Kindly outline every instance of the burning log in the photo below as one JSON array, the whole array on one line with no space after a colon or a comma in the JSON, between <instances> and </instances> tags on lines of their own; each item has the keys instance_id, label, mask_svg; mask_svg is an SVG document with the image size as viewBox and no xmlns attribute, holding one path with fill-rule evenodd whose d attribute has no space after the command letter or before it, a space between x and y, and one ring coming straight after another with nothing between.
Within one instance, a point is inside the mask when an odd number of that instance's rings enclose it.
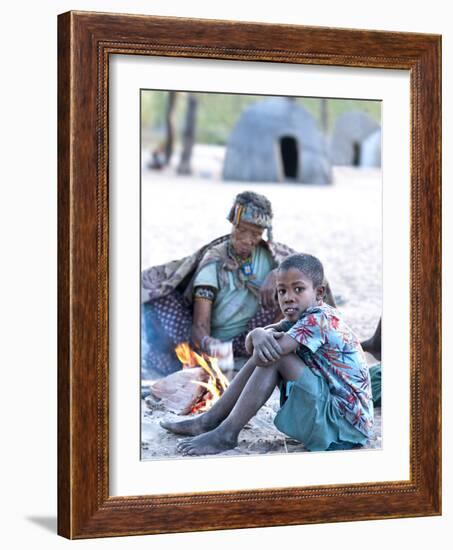
<instances>
[{"instance_id":1,"label":"burning log","mask_svg":"<svg viewBox=\"0 0 453 550\"><path fill-rule=\"evenodd\" d=\"M208 377L207 382L199 381L197 384L206 390L199 401L193 408L192 412L207 411L213 404L221 396L228 386L229 383L219 366L219 360L215 357L211 357L204 353L200 354L191 349L188 343L182 343L177 346L175 350L177 357L183 365L183 369L192 369L197 364L204 370Z\"/></svg>"},{"instance_id":2,"label":"burning log","mask_svg":"<svg viewBox=\"0 0 453 550\"><path fill-rule=\"evenodd\" d=\"M219 366L219 360L215 357L210 357L205 354L199 354L190 348L189 343L182 343L176 347L175 352L183 367L181 371L172 374L163 379L156 382L150 388L151 395L159 400L170 411L183 415L191 413L202 412L208 410L227 388L229 383Z\"/></svg>"},{"instance_id":3,"label":"burning log","mask_svg":"<svg viewBox=\"0 0 453 550\"><path fill-rule=\"evenodd\" d=\"M168 410L177 414L185 415L189 414L200 400L205 392L205 388L200 384L205 384L208 380L208 374L200 367L194 367L181 370L155 382L150 388L151 395L160 401Z\"/></svg>"}]
</instances>

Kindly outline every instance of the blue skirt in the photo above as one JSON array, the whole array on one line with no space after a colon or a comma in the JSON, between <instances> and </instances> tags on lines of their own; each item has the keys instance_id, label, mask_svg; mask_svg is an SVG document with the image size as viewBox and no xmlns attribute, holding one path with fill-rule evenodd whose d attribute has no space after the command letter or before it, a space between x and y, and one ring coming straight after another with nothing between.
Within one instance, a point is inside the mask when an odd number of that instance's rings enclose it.
<instances>
[{"instance_id":1,"label":"blue skirt","mask_svg":"<svg viewBox=\"0 0 453 550\"><path fill-rule=\"evenodd\" d=\"M367 437L351 425L339 412L335 405L326 380L320 373L305 366L303 375L296 381L284 383L280 388L282 405L275 418L274 423L280 431L303 443L309 451L342 450L357 448L363 446L367 441Z\"/></svg>"}]
</instances>

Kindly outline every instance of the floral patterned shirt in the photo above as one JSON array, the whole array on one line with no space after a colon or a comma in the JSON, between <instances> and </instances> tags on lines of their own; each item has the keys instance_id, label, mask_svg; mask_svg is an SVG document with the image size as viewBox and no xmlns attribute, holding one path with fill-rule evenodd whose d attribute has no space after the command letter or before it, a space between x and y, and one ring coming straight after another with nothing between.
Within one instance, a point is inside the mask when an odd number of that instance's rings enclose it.
<instances>
[{"instance_id":1,"label":"floral patterned shirt","mask_svg":"<svg viewBox=\"0 0 453 550\"><path fill-rule=\"evenodd\" d=\"M296 323L292 324L287 321L283 322L282 329L300 344L297 353L308 367L318 371L327 380L334 404L341 415L362 433L368 437L372 435L373 419L373 406L369 371L363 351L357 338L341 317L339 311L326 304L307 308Z\"/></svg>"}]
</instances>

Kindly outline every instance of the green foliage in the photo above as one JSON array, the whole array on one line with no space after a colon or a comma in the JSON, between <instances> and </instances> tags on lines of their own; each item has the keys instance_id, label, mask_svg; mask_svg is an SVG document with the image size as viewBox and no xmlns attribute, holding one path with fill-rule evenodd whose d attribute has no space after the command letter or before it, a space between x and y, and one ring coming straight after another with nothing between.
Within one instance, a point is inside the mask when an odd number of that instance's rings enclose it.
<instances>
[{"instance_id":1,"label":"green foliage","mask_svg":"<svg viewBox=\"0 0 453 550\"><path fill-rule=\"evenodd\" d=\"M201 93L199 96L199 105L197 135L199 142L223 145L227 142L230 134L244 109L249 105L259 100L259 97L247 95Z\"/></svg>"},{"instance_id":2,"label":"green foliage","mask_svg":"<svg viewBox=\"0 0 453 550\"><path fill-rule=\"evenodd\" d=\"M337 118L344 113L353 110L357 110L366 113L380 124L381 122L381 101L370 100L340 99L328 99L329 133L332 132Z\"/></svg>"},{"instance_id":3,"label":"green foliage","mask_svg":"<svg viewBox=\"0 0 453 550\"><path fill-rule=\"evenodd\" d=\"M231 132L245 108L252 103L263 100L266 96L212 93L196 93L198 104L196 131L196 141L199 143L225 145ZM144 90L141 95L142 121L142 132L144 141L156 145L163 142L165 138L165 122L167 102L169 93L165 91ZM327 113L327 133L332 133L337 118L342 114L352 110L362 110L380 123L381 114L381 101L349 99L326 99ZM322 127L322 99L318 98L301 97L296 99L297 103L303 105L314 117L320 128ZM175 109L175 124L177 132L177 139L179 139L184 126L184 120L187 98L187 92L178 92Z\"/></svg>"}]
</instances>

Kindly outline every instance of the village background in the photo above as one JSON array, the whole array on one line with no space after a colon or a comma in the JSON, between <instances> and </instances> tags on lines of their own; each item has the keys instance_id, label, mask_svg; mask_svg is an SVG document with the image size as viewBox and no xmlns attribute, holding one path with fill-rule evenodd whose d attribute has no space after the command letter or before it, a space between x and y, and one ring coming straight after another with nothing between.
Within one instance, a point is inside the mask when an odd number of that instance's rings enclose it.
<instances>
[{"instance_id":1,"label":"village background","mask_svg":"<svg viewBox=\"0 0 453 550\"><path fill-rule=\"evenodd\" d=\"M323 263L338 306L361 340L373 334L381 314L382 302L382 255L381 104L377 101L309 98L271 98L261 96L155 91L142 91L141 100L142 124L142 180L141 185L142 269L189 255L216 237L230 232L231 227L226 217L236 194L247 189L263 194L271 200L274 212L274 239L301 251L318 256ZM142 339L142 459L170 458L179 456L176 450L178 437L163 430L159 424L161 419L176 416L149 394L149 387L160 377L145 360L147 343ZM239 447L221 455L229 455L304 451L303 446L279 433L273 425L273 418L279 406L279 393L277 389L267 404L243 431ZM376 436L369 448L381 447L381 408L376 411ZM369 355L370 365L376 361Z\"/></svg>"}]
</instances>

